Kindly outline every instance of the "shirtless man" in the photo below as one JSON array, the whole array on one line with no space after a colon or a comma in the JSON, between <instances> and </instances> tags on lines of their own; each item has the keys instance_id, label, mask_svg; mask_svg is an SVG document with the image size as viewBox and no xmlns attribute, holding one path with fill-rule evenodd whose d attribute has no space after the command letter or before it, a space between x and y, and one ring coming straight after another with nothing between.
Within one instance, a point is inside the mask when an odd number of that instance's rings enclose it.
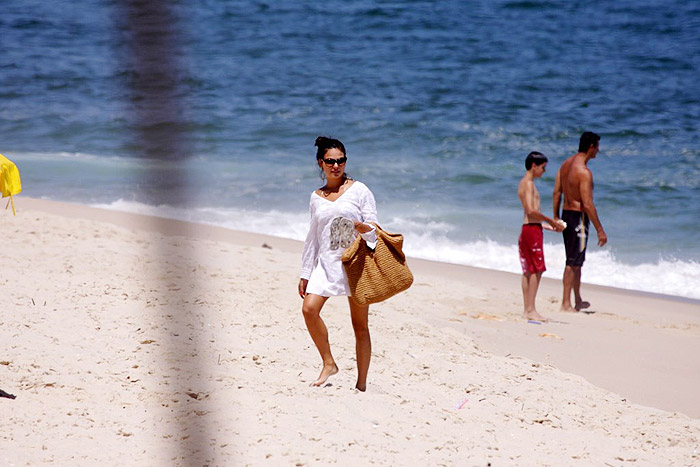
<instances>
[{"instance_id":1,"label":"shirtless man","mask_svg":"<svg viewBox=\"0 0 700 467\"><path fill-rule=\"evenodd\" d=\"M599 144L600 136L591 132L586 132L581 135L578 153L568 158L561 166L556 176L553 197L553 210L555 219L559 219L559 212L562 193L564 197L563 209L561 218L566 222L567 226L563 233L566 252L566 265L563 277L563 296L561 311L570 312L576 312L589 307L590 303L582 300L580 293L581 269L585 259L585 255L588 238L589 221L592 221L597 233L598 245L602 247L607 243L607 236L598 217L597 211L593 199L593 176L587 164L591 159L595 158L599 150ZM573 288L576 303L572 307L570 294Z\"/></svg>"},{"instance_id":2,"label":"shirtless man","mask_svg":"<svg viewBox=\"0 0 700 467\"><path fill-rule=\"evenodd\" d=\"M523 274L522 279L522 287L524 306L523 317L529 320L548 321L536 311L535 300L542 273L546 270L544 258L543 243L543 221L549 224L546 228L560 232L564 230L563 223L551 219L540 212L540 196L534 182L544 174L548 160L546 156L539 152L533 151L526 157L525 164L527 171L520 181L518 188L518 195L523 206L524 218L518 245Z\"/></svg>"}]
</instances>

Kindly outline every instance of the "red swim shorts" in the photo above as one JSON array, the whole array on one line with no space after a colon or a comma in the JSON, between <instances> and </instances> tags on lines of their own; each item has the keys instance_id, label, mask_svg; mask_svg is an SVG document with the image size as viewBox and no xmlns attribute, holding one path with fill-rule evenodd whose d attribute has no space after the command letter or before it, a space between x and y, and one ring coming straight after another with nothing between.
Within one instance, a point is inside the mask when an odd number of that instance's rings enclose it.
<instances>
[{"instance_id":1,"label":"red swim shorts","mask_svg":"<svg viewBox=\"0 0 700 467\"><path fill-rule=\"evenodd\" d=\"M546 271L543 247L543 230L541 224L535 223L522 225L521 234L519 240L519 253L523 274L531 274Z\"/></svg>"}]
</instances>

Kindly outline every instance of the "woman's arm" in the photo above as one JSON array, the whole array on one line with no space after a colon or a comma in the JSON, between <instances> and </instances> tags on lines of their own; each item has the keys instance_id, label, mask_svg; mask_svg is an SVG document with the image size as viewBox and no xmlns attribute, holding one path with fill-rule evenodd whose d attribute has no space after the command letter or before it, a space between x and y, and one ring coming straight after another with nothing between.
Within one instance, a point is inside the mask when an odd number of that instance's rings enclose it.
<instances>
[{"instance_id":1,"label":"woman's arm","mask_svg":"<svg viewBox=\"0 0 700 467\"><path fill-rule=\"evenodd\" d=\"M367 187L360 200L360 213L362 221L355 221L355 229L360 233L361 237L368 243L370 247L373 247L377 240L376 230L372 223L378 223L377 218L377 212L375 199L372 192Z\"/></svg>"},{"instance_id":2,"label":"woman's arm","mask_svg":"<svg viewBox=\"0 0 700 467\"><path fill-rule=\"evenodd\" d=\"M300 278L308 280L312 271L316 264L319 248L318 224L312 202L310 200L309 212L310 210L310 225L304 245L302 253L302 266Z\"/></svg>"}]
</instances>

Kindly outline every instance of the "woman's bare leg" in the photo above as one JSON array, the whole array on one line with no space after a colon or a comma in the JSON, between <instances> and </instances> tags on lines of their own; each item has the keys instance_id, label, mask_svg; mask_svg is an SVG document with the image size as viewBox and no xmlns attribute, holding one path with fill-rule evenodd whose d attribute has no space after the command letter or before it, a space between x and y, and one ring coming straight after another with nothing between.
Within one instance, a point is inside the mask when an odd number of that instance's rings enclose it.
<instances>
[{"instance_id":1,"label":"woman's bare leg","mask_svg":"<svg viewBox=\"0 0 700 467\"><path fill-rule=\"evenodd\" d=\"M331 353L328 337L328 332L324 322L320 316L320 312L328 297L324 297L313 294L305 294L302 310L303 314L308 331L321 356L323 362L323 366L320 374L316 381L311 384L314 386L320 386L324 384L329 377L339 371Z\"/></svg>"},{"instance_id":2,"label":"woman's bare leg","mask_svg":"<svg viewBox=\"0 0 700 467\"><path fill-rule=\"evenodd\" d=\"M368 371L371 357L371 342L368 324L368 317L369 305L358 305L351 297L348 297L350 307L352 323L356 341L356 355L358 370L358 375L356 388L361 391L365 391Z\"/></svg>"}]
</instances>

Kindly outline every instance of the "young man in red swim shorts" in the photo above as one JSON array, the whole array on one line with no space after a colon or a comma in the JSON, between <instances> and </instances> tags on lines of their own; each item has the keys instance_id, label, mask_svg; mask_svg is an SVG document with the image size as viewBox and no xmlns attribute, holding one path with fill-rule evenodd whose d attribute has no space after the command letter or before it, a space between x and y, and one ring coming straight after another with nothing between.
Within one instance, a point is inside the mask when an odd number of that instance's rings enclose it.
<instances>
[{"instance_id":1,"label":"young man in red swim shorts","mask_svg":"<svg viewBox=\"0 0 700 467\"><path fill-rule=\"evenodd\" d=\"M563 224L548 217L540 212L540 196L534 182L544 174L548 160L546 156L539 152L533 151L526 157L525 166L527 171L519 183L518 194L523 207L524 215L522 228L518 244L521 264L523 272L522 283L524 306L523 317L529 320L548 321L536 311L535 300L542 273L546 270L543 247L543 221L550 225L551 229L559 232L564 229Z\"/></svg>"}]
</instances>

